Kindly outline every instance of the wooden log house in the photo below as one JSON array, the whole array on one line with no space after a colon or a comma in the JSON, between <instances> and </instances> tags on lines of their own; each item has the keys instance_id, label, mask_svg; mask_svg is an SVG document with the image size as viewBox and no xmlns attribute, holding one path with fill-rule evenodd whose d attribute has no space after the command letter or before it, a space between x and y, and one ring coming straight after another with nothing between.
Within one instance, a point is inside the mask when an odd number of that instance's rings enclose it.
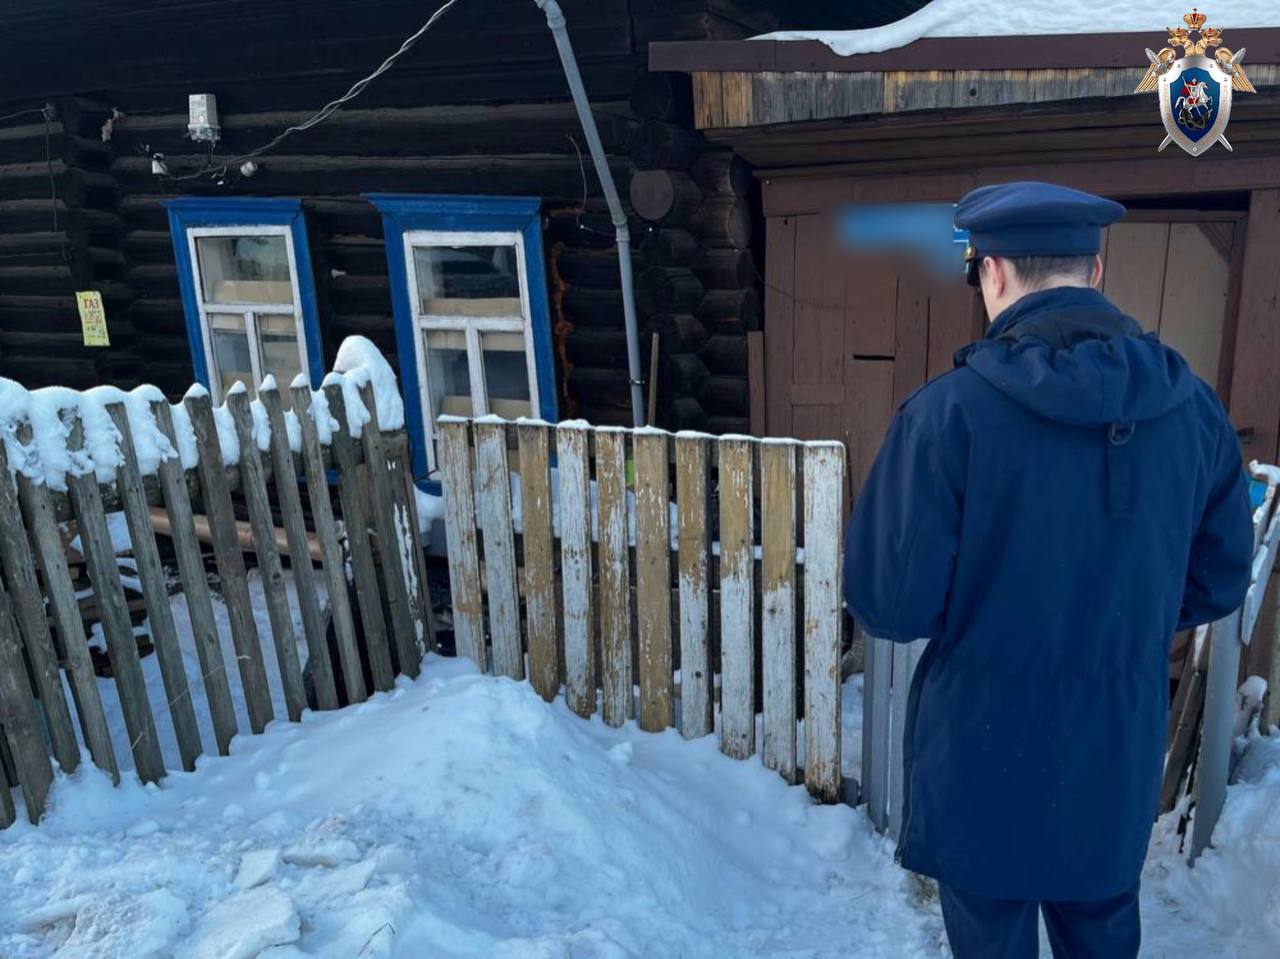
<instances>
[{"instance_id":1,"label":"wooden log house","mask_svg":"<svg viewBox=\"0 0 1280 959\"><path fill-rule=\"evenodd\" d=\"M284 387L300 371L318 378L345 336L367 335L399 369L419 479L433 470L429 425L439 413L495 413L630 424L622 311L613 233L545 17L531 0L460 0L407 55L351 104L244 165L223 159L248 153L309 116L367 74L422 24L435 6L396 0L345 2L70 0L20 0L6 8L0 39L0 374L29 386L155 383L174 395L203 380L219 401L229 383L273 373ZM781 26L847 24L838 3L767 0L565 0L568 27L619 190L638 204L632 226L645 352L658 342L657 418L659 425L746 432L749 425L747 334L762 322L751 202L755 183L744 163L694 132L688 78L645 72L650 40L741 38ZM84 346L75 293L98 290L104 302L110 346ZM188 136L188 96L214 94L221 138L211 145Z\"/></svg>"},{"instance_id":2,"label":"wooden log house","mask_svg":"<svg viewBox=\"0 0 1280 959\"><path fill-rule=\"evenodd\" d=\"M764 241L765 429L769 434L842 439L849 445L849 497L856 495L897 405L923 382L951 368L954 349L981 335L987 321L979 296L955 279L931 278L839 246L831 232L830 215L851 205L882 203L951 203L981 184L1027 179L1048 180L1110 196L1126 204L1130 213L1106 233L1103 292L1184 354L1198 373L1217 388L1239 432L1246 459L1275 463L1280 448L1280 24L1246 29L1231 25L1229 4L1208 11L1234 50L1247 49L1246 70L1257 92L1235 94L1228 133L1233 151L1217 146L1195 159L1176 147L1158 151L1164 133L1155 94L1133 94L1148 68L1143 48L1163 46L1163 22L1146 33L1107 33L1087 17L1079 17L1079 33L1058 35L927 37L876 52L842 55L816 38L660 42L650 46L650 68L691 78L695 126L708 142L746 160L760 183ZM1241 669L1280 684L1280 658L1274 658L1273 601L1267 601L1264 621ZM1280 719L1280 696L1272 696L1269 719Z\"/></svg>"}]
</instances>

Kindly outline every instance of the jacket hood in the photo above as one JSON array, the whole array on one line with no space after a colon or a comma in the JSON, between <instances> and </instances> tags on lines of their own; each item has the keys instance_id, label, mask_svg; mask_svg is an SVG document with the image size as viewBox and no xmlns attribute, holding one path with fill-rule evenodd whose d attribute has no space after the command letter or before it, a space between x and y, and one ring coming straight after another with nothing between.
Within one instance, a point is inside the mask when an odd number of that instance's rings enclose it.
<instances>
[{"instance_id":1,"label":"jacket hood","mask_svg":"<svg viewBox=\"0 0 1280 959\"><path fill-rule=\"evenodd\" d=\"M1006 396L1042 416L1061 423L1085 427L1135 423L1159 417L1190 399L1198 381L1182 357L1175 351L1163 345L1097 291L1089 288L1063 287L1028 294L997 315L985 338L956 353L956 366L967 366Z\"/></svg>"}]
</instances>

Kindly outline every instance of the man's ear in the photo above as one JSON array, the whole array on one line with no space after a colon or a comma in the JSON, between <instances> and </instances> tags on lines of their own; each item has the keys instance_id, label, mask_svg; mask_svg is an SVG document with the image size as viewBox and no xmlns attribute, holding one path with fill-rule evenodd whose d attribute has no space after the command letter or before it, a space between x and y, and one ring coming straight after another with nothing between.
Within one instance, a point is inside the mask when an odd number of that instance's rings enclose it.
<instances>
[{"instance_id":1,"label":"man's ear","mask_svg":"<svg viewBox=\"0 0 1280 959\"><path fill-rule=\"evenodd\" d=\"M983 258L982 268L989 278L994 296L998 298L1004 295L1007 283L1007 279L1004 262L989 256Z\"/></svg>"},{"instance_id":2,"label":"man's ear","mask_svg":"<svg viewBox=\"0 0 1280 959\"><path fill-rule=\"evenodd\" d=\"M1095 289L1100 287L1102 278L1103 268L1103 263L1100 254L1095 254L1094 259L1090 282L1090 286Z\"/></svg>"}]
</instances>

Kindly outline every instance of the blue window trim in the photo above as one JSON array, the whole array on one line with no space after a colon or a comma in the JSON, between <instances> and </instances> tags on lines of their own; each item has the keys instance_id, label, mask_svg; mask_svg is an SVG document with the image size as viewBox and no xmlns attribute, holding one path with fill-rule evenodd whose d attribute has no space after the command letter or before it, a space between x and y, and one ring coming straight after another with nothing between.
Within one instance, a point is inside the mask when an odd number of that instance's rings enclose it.
<instances>
[{"instance_id":1,"label":"blue window trim","mask_svg":"<svg viewBox=\"0 0 1280 959\"><path fill-rule=\"evenodd\" d=\"M308 360L308 373L315 389L324 377L324 357L319 325L313 268L300 198L227 197L223 198L181 197L166 201L193 366L197 381L210 389L209 361L206 355L196 285L196 272L186 232L191 228L237 226L288 226L292 240L300 301L299 305Z\"/></svg>"},{"instance_id":2,"label":"blue window trim","mask_svg":"<svg viewBox=\"0 0 1280 959\"><path fill-rule=\"evenodd\" d=\"M386 251L391 282L392 301L407 429L412 442L413 472L425 489L438 490L438 481L421 481L427 475L426 428L421 407L414 324L403 238L410 231L520 232L524 244L527 288L535 356L539 412L543 420L558 421L558 402L539 198L488 196L399 194L365 194L365 198L382 214Z\"/></svg>"}]
</instances>

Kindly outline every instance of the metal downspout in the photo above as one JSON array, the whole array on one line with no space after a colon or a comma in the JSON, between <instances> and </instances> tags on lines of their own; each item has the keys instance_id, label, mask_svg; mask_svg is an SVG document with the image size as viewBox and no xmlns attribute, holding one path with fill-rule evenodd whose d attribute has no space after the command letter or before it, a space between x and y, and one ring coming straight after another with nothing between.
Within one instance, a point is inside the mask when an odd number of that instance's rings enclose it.
<instances>
[{"instance_id":1,"label":"metal downspout","mask_svg":"<svg viewBox=\"0 0 1280 959\"><path fill-rule=\"evenodd\" d=\"M618 253L628 359L628 374L634 426L645 426L645 411L638 328L636 314L631 256L631 241L627 221L604 151L566 28L566 21L557 0L534 0L538 7L544 11L548 25L552 32L575 107L588 145L589 151L606 199L614 226Z\"/></svg>"}]
</instances>

